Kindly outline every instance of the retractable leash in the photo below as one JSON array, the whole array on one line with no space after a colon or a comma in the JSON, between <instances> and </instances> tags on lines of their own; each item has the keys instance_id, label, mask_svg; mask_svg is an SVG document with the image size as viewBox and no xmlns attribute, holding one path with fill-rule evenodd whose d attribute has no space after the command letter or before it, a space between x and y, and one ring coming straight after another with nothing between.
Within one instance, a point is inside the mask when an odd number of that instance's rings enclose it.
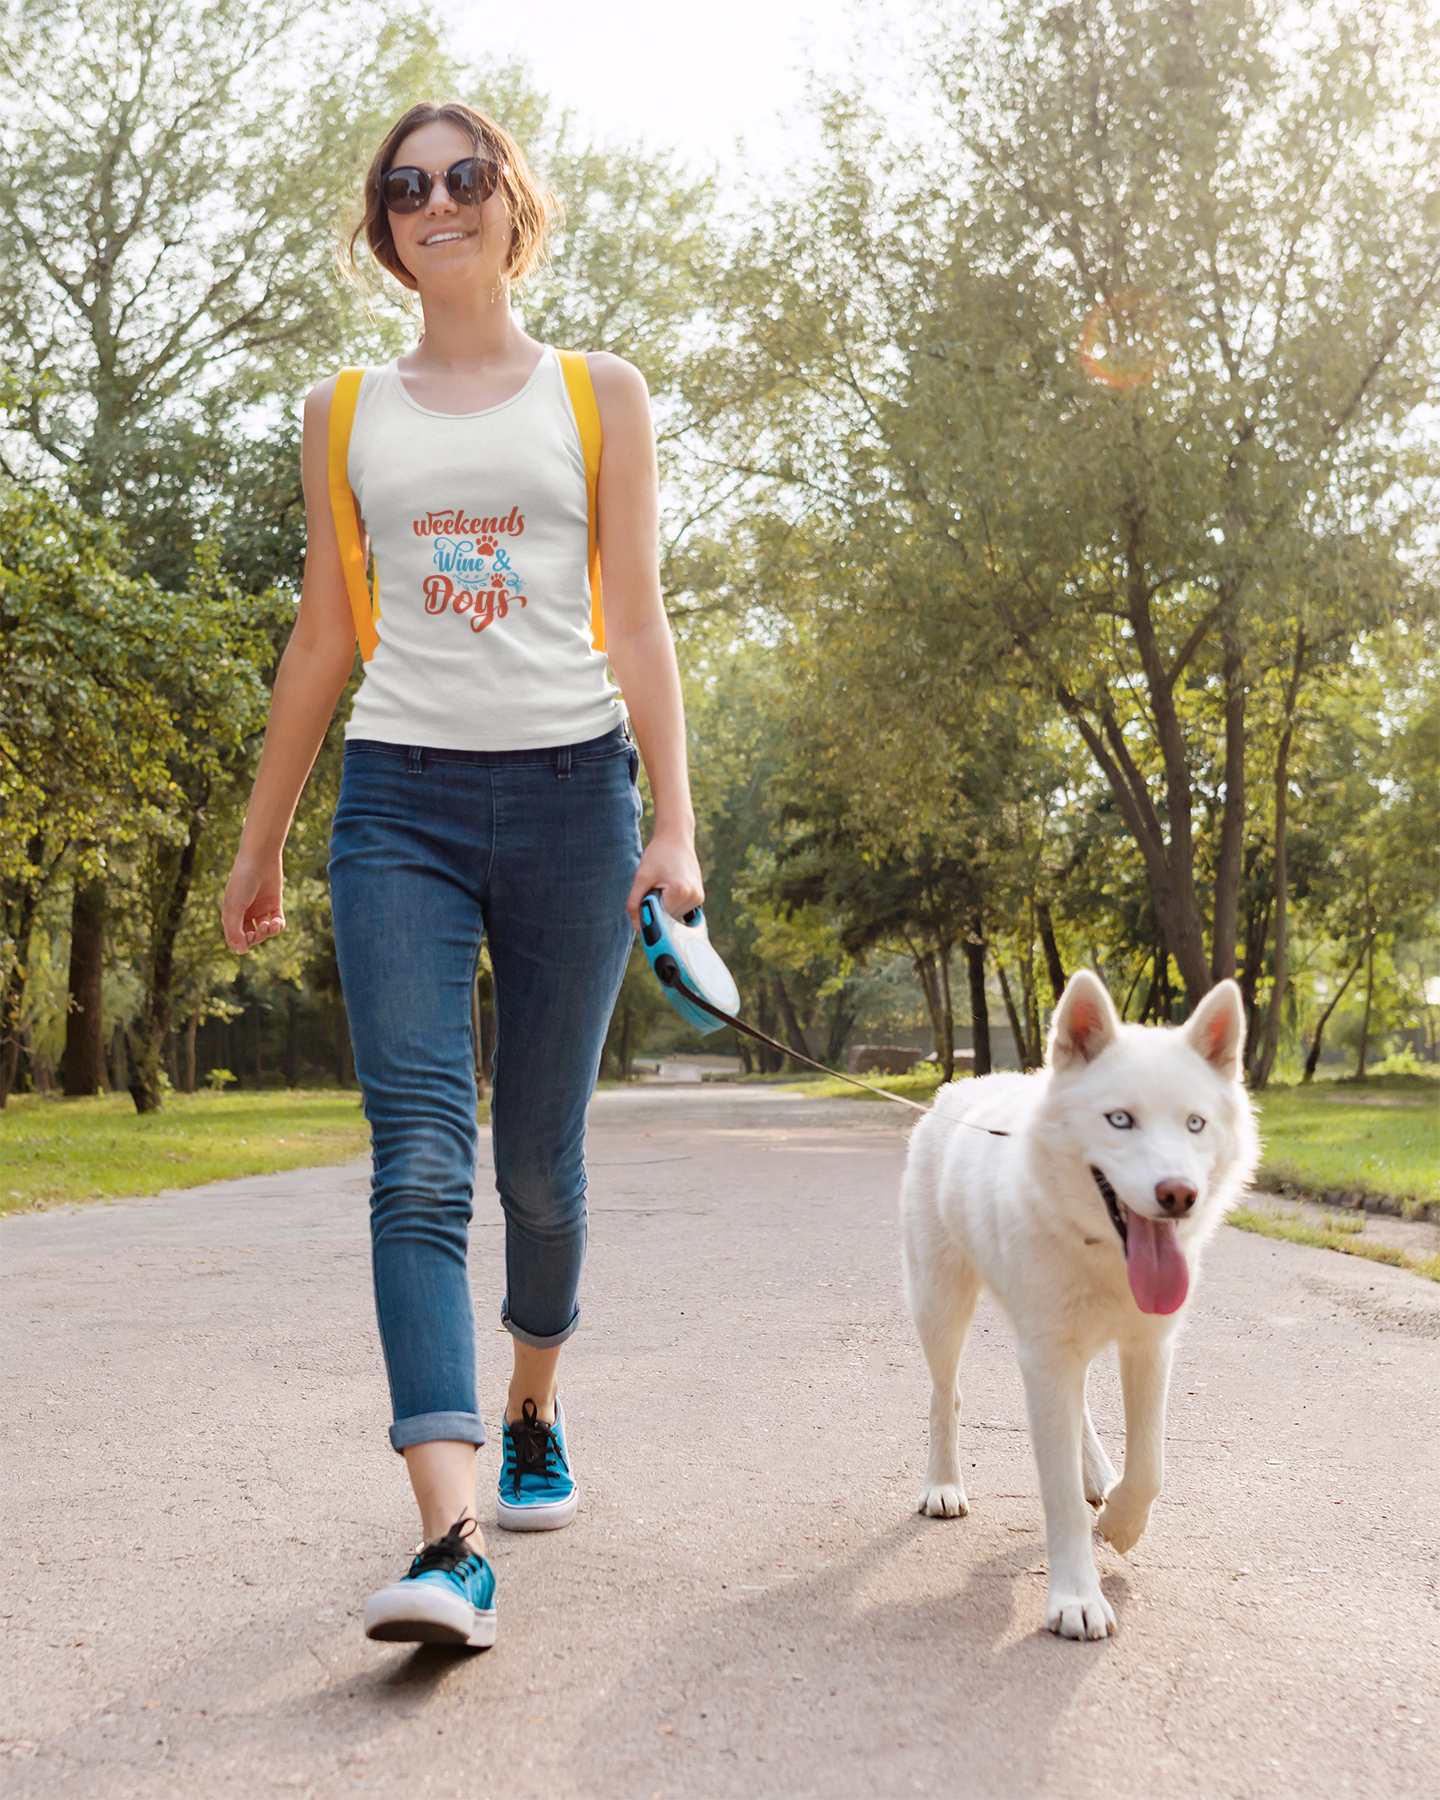
<instances>
[{"instance_id":1,"label":"retractable leash","mask_svg":"<svg viewBox=\"0 0 1440 1800\"><path fill-rule=\"evenodd\" d=\"M656 976L679 1014L706 1035L726 1026L829 1077L833 1077L925 1115L932 1109L845 1073L832 1070L771 1037L738 1017L739 993L733 978L709 940L702 908L695 908L678 920L668 913L657 888L645 896L640 907L642 946ZM1012 1134L952 1118L956 1122L1003 1138Z\"/></svg>"}]
</instances>

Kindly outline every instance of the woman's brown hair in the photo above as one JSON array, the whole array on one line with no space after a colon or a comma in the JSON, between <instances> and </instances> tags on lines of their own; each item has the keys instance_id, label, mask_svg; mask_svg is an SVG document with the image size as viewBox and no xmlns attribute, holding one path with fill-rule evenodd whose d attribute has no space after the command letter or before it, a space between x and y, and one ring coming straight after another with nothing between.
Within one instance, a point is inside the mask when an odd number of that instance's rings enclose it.
<instances>
[{"instance_id":1,"label":"woman's brown hair","mask_svg":"<svg viewBox=\"0 0 1440 1800\"><path fill-rule=\"evenodd\" d=\"M350 237L350 260L354 263L355 244L363 231L373 258L412 292L417 284L398 256L381 190L382 180L406 136L432 122L451 125L469 138L477 154L490 158L498 167L498 188L505 200L512 226L511 243L505 271L516 284L532 271L543 255L548 227L558 208L556 198L537 184L516 141L490 118L461 102L423 102L411 107L391 128L374 155L364 178L364 216Z\"/></svg>"}]
</instances>

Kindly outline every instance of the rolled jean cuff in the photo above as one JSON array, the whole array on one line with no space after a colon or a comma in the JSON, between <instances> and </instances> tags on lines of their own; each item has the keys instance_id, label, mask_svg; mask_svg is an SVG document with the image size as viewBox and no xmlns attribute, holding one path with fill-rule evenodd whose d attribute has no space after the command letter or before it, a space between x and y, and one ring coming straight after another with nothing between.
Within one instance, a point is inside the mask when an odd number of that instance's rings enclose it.
<instances>
[{"instance_id":1,"label":"rolled jean cuff","mask_svg":"<svg viewBox=\"0 0 1440 1800\"><path fill-rule=\"evenodd\" d=\"M524 1330L509 1317L508 1299L502 1299L500 1314L502 1324L516 1340L531 1347L543 1350L557 1348L569 1339L579 1327L580 1311L578 1304L570 1321L560 1332L547 1336L538 1335Z\"/></svg>"},{"instance_id":2,"label":"rolled jean cuff","mask_svg":"<svg viewBox=\"0 0 1440 1800\"><path fill-rule=\"evenodd\" d=\"M480 1446L486 1443L486 1429L479 1414L456 1411L442 1411L415 1415L396 1421L389 1429L390 1442L397 1453L419 1444L440 1441L460 1441Z\"/></svg>"}]
</instances>

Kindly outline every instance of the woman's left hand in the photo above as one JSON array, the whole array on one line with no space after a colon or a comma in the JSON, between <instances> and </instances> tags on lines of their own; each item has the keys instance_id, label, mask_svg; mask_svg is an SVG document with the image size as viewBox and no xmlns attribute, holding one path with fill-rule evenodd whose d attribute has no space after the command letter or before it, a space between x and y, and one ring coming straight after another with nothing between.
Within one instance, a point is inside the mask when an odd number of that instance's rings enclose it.
<instances>
[{"instance_id":1,"label":"woman's left hand","mask_svg":"<svg viewBox=\"0 0 1440 1800\"><path fill-rule=\"evenodd\" d=\"M666 911L677 919L703 903L704 891L700 868L691 836L683 832L665 832L657 830L644 850L626 905L634 929L639 930L639 905L647 893L659 888Z\"/></svg>"}]
</instances>

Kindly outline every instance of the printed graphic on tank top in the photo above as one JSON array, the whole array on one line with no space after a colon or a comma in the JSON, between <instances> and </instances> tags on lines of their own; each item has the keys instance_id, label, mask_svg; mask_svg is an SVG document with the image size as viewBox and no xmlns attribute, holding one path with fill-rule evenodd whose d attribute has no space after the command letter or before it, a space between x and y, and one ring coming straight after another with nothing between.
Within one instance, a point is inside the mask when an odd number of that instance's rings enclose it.
<instances>
[{"instance_id":1,"label":"printed graphic on tank top","mask_svg":"<svg viewBox=\"0 0 1440 1800\"><path fill-rule=\"evenodd\" d=\"M407 394L396 364L364 371L349 442L347 472L374 555L379 592L378 640L353 706L346 737L446 749L507 750L576 743L606 734L625 714L592 637L585 466L579 433L557 354L547 347L530 379L512 399L478 413L455 415L431 412Z\"/></svg>"}]
</instances>

